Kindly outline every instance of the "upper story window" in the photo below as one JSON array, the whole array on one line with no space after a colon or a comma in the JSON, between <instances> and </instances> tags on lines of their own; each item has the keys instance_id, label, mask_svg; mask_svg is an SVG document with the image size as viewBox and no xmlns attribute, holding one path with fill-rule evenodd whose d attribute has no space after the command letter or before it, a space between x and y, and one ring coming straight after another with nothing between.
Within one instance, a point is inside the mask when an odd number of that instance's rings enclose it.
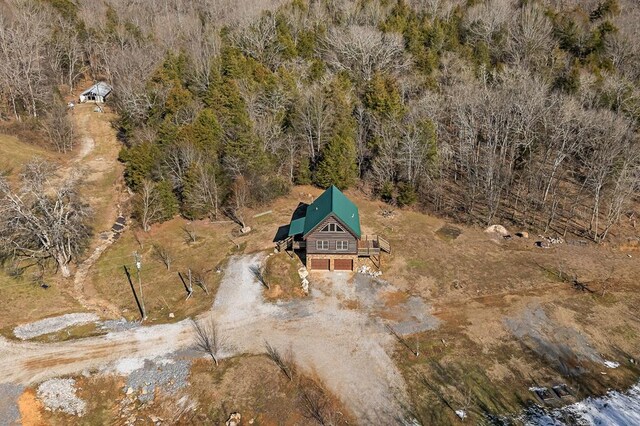
<instances>
[{"instance_id":1,"label":"upper story window","mask_svg":"<svg viewBox=\"0 0 640 426\"><path fill-rule=\"evenodd\" d=\"M329 241L323 240L320 240L316 241L316 249L319 250L328 250L329 248Z\"/></svg>"},{"instance_id":2,"label":"upper story window","mask_svg":"<svg viewBox=\"0 0 640 426\"><path fill-rule=\"evenodd\" d=\"M336 250L343 251L349 250L348 249L349 246L348 241L336 241Z\"/></svg>"},{"instance_id":3,"label":"upper story window","mask_svg":"<svg viewBox=\"0 0 640 426\"><path fill-rule=\"evenodd\" d=\"M331 224L328 224L321 229L321 232L345 232L344 229L337 224L333 223L329 223Z\"/></svg>"}]
</instances>

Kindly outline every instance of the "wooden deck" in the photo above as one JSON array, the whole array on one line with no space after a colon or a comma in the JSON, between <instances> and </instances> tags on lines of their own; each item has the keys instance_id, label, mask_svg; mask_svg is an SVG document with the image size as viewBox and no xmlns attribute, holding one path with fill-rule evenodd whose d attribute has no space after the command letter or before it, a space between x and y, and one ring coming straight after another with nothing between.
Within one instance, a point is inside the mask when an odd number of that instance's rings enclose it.
<instances>
[{"instance_id":1,"label":"wooden deck","mask_svg":"<svg viewBox=\"0 0 640 426\"><path fill-rule=\"evenodd\" d=\"M364 235L358 242L358 256L363 257L379 256L381 252L391 253L390 245L387 240L377 235Z\"/></svg>"},{"instance_id":2,"label":"wooden deck","mask_svg":"<svg viewBox=\"0 0 640 426\"><path fill-rule=\"evenodd\" d=\"M381 252L391 253L390 245L388 241L377 235L364 235L358 242L358 257L369 257L380 256ZM306 241L294 241L293 237L289 237L275 244L279 251L288 250L297 250L306 248Z\"/></svg>"}]
</instances>

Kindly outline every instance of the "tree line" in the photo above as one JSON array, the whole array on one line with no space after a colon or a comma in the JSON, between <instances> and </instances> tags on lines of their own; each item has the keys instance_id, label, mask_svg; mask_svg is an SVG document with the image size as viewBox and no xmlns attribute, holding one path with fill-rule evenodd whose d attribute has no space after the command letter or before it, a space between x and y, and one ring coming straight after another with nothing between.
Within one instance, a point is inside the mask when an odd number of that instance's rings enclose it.
<instances>
[{"instance_id":1,"label":"tree line","mask_svg":"<svg viewBox=\"0 0 640 426\"><path fill-rule=\"evenodd\" d=\"M243 224L242 208L285 194L293 184L336 185L341 189L358 186L371 195L397 205L412 205L475 224L502 221L558 234L575 233L600 242L623 215L631 214L640 184L640 143L637 136L640 116L640 29L640 6L630 0L578 1L313 0L232 2L217 0L134 3L119 0L91 1L48 0L43 2L9 1L0 20L0 97L4 119L38 118L68 138L56 100L84 78L109 80L115 87L112 103L120 117L116 124L124 145L121 153L127 185L136 192L135 214L144 228L178 214L194 219L226 215Z\"/></svg>"}]
</instances>

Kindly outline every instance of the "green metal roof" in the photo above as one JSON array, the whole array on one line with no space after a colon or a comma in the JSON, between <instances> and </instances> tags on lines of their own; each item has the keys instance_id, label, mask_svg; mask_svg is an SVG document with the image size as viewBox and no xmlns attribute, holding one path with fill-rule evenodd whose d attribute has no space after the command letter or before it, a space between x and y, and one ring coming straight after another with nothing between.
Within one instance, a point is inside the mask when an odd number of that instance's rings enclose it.
<instances>
[{"instance_id":1,"label":"green metal roof","mask_svg":"<svg viewBox=\"0 0 640 426\"><path fill-rule=\"evenodd\" d=\"M306 215L304 219L304 229L302 233L305 236L315 228L315 227L329 216L333 214L359 239L361 234L359 214L357 206L351 201L336 187L332 185L322 194L307 208ZM299 219L291 222L290 232L294 225ZM295 227L300 226L296 223Z\"/></svg>"},{"instance_id":2,"label":"green metal roof","mask_svg":"<svg viewBox=\"0 0 640 426\"><path fill-rule=\"evenodd\" d=\"M302 234L304 232L305 218L306 217L302 217L291 221L288 234L289 236L293 236L298 234Z\"/></svg>"}]
</instances>

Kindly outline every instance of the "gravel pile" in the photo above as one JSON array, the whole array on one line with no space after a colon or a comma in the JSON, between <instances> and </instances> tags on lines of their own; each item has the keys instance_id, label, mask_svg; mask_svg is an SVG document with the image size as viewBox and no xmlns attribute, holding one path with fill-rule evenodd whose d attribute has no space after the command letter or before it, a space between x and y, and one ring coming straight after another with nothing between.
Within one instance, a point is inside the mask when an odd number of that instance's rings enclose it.
<instances>
[{"instance_id":1,"label":"gravel pile","mask_svg":"<svg viewBox=\"0 0 640 426\"><path fill-rule=\"evenodd\" d=\"M102 330L109 332L118 332L125 331L140 327L140 323L136 322L130 322L123 318L115 320L107 320L99 323L98 327Z\"/></svg>"},{"instance_id":2,"label":"gravel pile","mask_svg":"<svg viewBox=\"0 0 640 426\"><path fill-rule=\"evenodd\" d=\"M68 327L98 321L99 317L95 314L91 313L73 313L60 316L48 318L38 321L18 326L13 331L15 336L20 339L25 340L51 333L55 333Z\"/></svg>"},{"instance_id":3,"label":"gravel pile","mask_svg":"<svg viewBox=\"0 0 640 426\"><path fill-rule=\"evenodd\" d=\"M145 360L143 367L133 371L128 375L126 393L130 394L134 392L138 392L138 400L141 402L149 402L153 400L155 390L159 388L168 393L174 392L186 386L191 362L187 360L160 359L158 360Z\"/></svg>"},{"instance_id":4,"label":"gravel pile","mask_svg":"<svg viewBox=\"0 0 640 426\"><path fill-rule=\"evenodd\" d=\"M17 423L20 418L19 410L17 404L17 400L25 388L21 386L12 384L0 384L0 426L5 426L17 424Z\"/></svg>"},{"instance_id":5,"label":"gravel pile","mask_svg":"<svg viewBox=\"0 0 640 426\"><path fill-rule=\"evenodd\" d=\"M38 398L42 401L47 410L56 411L61 411L68 414L80 416L84 415L86 408L86 402L76 396L75 379L66 379L54 378L41 383L37 391Z\"/></svg>"}]
</instances>

